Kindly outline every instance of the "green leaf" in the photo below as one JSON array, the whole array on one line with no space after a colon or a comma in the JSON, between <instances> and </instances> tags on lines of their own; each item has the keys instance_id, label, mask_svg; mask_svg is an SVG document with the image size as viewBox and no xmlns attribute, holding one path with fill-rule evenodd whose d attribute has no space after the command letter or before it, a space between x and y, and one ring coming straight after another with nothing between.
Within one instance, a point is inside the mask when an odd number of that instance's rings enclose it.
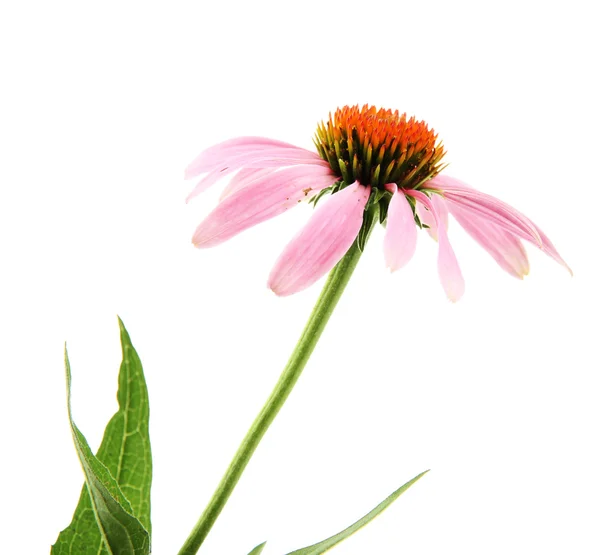
<instances>
[{"instance_id":1,"label":"green leaf","mask_svg":"<svg viewBox=\"0 0 600 555\"><path fill-rule=\"evenodd\" d=\"M267 542L264 542L254 548L248 555L260 555L262 552L266 543Z\"/></svg>"},{"instance_id":2,"label":"green leaf","mask_svg":"<svg viewBox=\"0 0 600 555\"><path fill-rule=\"evenodd\" d=\"M319 555L327 551L353 534L367 524L386 509L390 505L403 493L429 471L425 471L420 474L402 486L394 492L361 519L339 533L324 540L318 543L289 553L288 555Z\"/></svg>"},{"instance_id":3,"label":"green leaf","mask_svg":"<svg viewBox=\"0 0 600 555\"><path fill-rule=\"evenodd\" d=\"M150 512L150 495L152 475L152 461L149 434L149 401L141 361L121 320L119 319L120 334L122 351L122 361L119 376L119 387L117 396L119 404L119 409L108 423L103 439L96 456L109 470L116 480L123 493L130 502L134 514L148 532L151 532Z\"/></svg>"},{"instance_id":4,"label":"green leaf","mask_svg":"<svg viewBox=\"0 0 600 555\"><path fill-rule=\"evenodd\" d=\"M69 416L76 448L84 470L86 481L71 523L59 536L51 551L52 555L123 555L127 554L144 555L150 552L150 491L152 467L148 427L149 405L147 391L140 360L132 345L123 323L119 320L123 358L119 375L119 388L118 393L119 409L108 423L99 450L94 458L85 439L71 418L70 397L70 367L66 350L65 357Z\"/></svg>"}]
</instances>

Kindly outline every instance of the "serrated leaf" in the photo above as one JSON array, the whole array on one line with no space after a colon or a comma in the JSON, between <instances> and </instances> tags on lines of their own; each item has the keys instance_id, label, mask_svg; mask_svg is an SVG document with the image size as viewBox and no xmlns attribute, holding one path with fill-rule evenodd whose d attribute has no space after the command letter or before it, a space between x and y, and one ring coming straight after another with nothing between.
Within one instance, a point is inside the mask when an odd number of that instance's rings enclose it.
<instances>
[{"instance_id":1,"label":"serrated leaf","mask_svg":"<svg viewBox=\"0 0 600 555\"><path fill-rule=\"evenodd\" d=\"M288 553L288 555L319 555L327 551L349 537L367 524L380 514L411 486L429 471L425 471L420 474L396 490L382 502L361 519L339 533L324 540L316 544Z\"/></svg>"},{"instance_id":2,"label":"serrated leaf","mask_svg":"<svg viewBox=\"0 0 600 555\"><path fill-rule=\"evenodd\" d=\"M61 532L52 550L52 555L87 555L148 554L150 549L150 491L152 468L148 426L148 397L140 359L134 349L123 323L119 320L123 358L119 375L119 388L118 393L119 409L108 423L99 450L94 458L85 439L72 420L70 405L70 366L65 349L65 360L67 375L69 416L76 446L86 478L71 524Z\"/></svg>"},{"instance_id":3,"label":"serrated leaf","mask_svg":"<svg viewBox=\"0 0 600 555\"><path fill-rule=\"evenodd\" d=\"M264 542L254 548L248 555L260 555L262 552L266 543L267 542Z\"/></svg>"}]
</instances>

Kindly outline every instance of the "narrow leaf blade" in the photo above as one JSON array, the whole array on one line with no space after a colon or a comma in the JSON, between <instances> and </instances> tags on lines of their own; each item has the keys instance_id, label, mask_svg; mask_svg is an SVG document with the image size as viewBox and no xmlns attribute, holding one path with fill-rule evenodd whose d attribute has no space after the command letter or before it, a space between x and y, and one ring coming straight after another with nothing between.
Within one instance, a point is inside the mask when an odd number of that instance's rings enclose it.
<instances>
[{"instance_id":1,"label":"narrow leaf blade","mask_svg":"<svg viewBox=\"0 0 600 555\"><path fill-rule=\"evenodd\" d=\"M266 543L267 542L263 542L255 547L248 555L260 555L262 552Z\"/></svg>"},{"instance_id":2,"label":"narrow leaf blade","mask_svg":"<svg viewBox=\"0 0 600 555\"><path fill-rule=\"evenodd\" d=\"M381 513L399 497L403 493L429 471L424 471L408 482L404 484L363 517L344 530L318 543L289 553L288 555L319 555L327 551L352 535L371 521Z\"/></svg>"},{"instance_id":3,"label":"narrow leaf blade","mask_svg":"<svg viewBox=\"0 0 600 555\"><path fill-rule=\"evenodd\" d=\"M72 420L70 405L70 365L65 351L65 360L69 401L68 406L73 435L86 478L71 524L61 532L51 551L52 555L85 555L148 554L150 547L150 505L149 500L152 468L148 427L148 397L141 364L122 323L119 319L123 357L119 378L119 409L109 422L96 458L91 452L85 439Z\"/></svg>"}]
</instances>

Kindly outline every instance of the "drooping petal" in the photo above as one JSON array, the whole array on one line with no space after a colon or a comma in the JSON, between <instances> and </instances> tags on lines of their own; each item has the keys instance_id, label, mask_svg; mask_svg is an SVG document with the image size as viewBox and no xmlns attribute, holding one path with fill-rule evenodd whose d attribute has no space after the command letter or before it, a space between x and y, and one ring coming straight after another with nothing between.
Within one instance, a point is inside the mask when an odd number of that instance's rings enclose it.
<instances>
[{"instance_id":1,"label":"drooping petal","mask_svg":"<svg viewBox=\"0 0 600 555\"><path fill-rule=\"evenodd\" d=\"M402 191L398 191L396 184L391 184L393 187L393 194L389 206L387 216L387 223L384 241L384 255L386 264L392 271L396 271L410 261L416 249L417 237L417 228L414 220L414 216L410 205Z\"/></svg>"},{"instance_id":2,"label":"drooping petal","mask_svg":"<svg viewBox=\"0 0 600 555\"><path fill-rule=\"evenodd\" d=\"M246 186L234 192L222 201L217 206L197 228L193 237L193 242L196 247L203 248L216 246L244 230L279 214L293 207L310 194L314 194L331 185L334 180L329 169L318 166L302 166L287 168L267 174L253 181Z\"/></svg>"},{"instance_id":3,"label":"drooping petal","mask_svg":"<svg viewBox=\"0 0 600 555\"><path fill-rule=\"evenodd\" d=\"M228 140L212 146L201 152L188 166L185 171L185 178L191 178L214 169L219 166L227 165L228 161L238 156L249 153L255 154L274 150L284 152L286 151L298 153L309 153L314 155L315 153L288 143L263 137L244 136Z\"/></svg>"},{"instance_id":4,"label":"drooping petal","mask_svg":"<svg viewBox=\"0 0 600 555\"><path fill-rule=\"evenodd\" d=\"M205 171L210 171L217 169L234 166L239 167L266 167L280 163L290 164L315 163L323 165L329 165L318 154L299 147L291 148L272 147L267 149L241 151L232 155L217 163L209 164Z\"/></svg>"},{"instance_id":5,"label":"drooping petal","mask_svg":"<svg viewBox=\"0 0 600 555\"><path fill-rule=\"evenodd\" d=\"M537 245L542 248L542 240L533 222L511 206L488 194L478 191L458 180L445 175L438 175L430 180L426 186L441 189L445 198L463 206L472 212L476 212L485 219L490 220L510 232Z\"/></svg>"},{"instance_id":6,"label":"drooping petal","mask_svg":"<svg viewBox=\"0 0 600 555\"><path fill-rule=\"evenodd\" d=\"M246 186L259 178L274 172L277 171L277 168L243 168L236 175L232 177L221 193L219 200L221 201L234 192Z\"/></svg>"},{"instance_id":7,"label":"drooping petal","mask_svg":"<svg viewBox=\"0 0 600 555\"><path fill-rule=\"evenodd\" d=\"M417 213L422 224L426 225L428 234L437 242L438 238L437 223L431 212L421 203L417 203L416 207ZM434 194L430 199L436 210L440 219L446 230L448 229L448 208L444 200L440 195Z\"/></svg>"},{"instance_id":8,"label":"drooping petal","mask_svg":"<svg viewBox=\"0 0 600 555\"><path fill-rule=\"evenodd\" d=\"M451 201L472 213L476 213L485 220L496 224L507 231L530 242L567 269L572 275L572 271L559 254L552 243L542 230L532 221L516 209L494 197L476 190L456 179L443 175L439 175L428 181L428 186L433 186L442 190L446 199Z\"/></svg>"},{"instance_id":9,"label":"drooping petal","mask_svg":"<svg viewBox=\"0 0 600 555\"><path fill-rule=\"evenodd\" d=\"M407 190L406 193L414 197L426 207L432 214L437 225L438 233L438 271L441 283L448 298L453 302L458 301L464 293L465 286L463 277L455 255L448 238L446 228L437 212L436 208L429 197L420 191L412 190Z\"/></svg>"},{"instance_id":10,"label":"drooping petal","mask_svg":"<svg viewBox=\"0 0 600 555\"><path fill-rule=\"evenodd\" d=\"M292 154L279 153L279 155L271 151L267 153L248 153L229 159L226 165L217 166L198 182L186 199L186 203L198 195L223 177L241 168L252 168L256 169L267 168L277 169L282 167L302 165L313 166L324 168L329 168L328 163L323 160L315 153L311 153L307 151L311 156L296 156Z\"/></svg>"},{"instance_id":11,"label":"drooping petal","mask_svg":"<svg viewBox=\"0 0 600 555\"><path fill-rule=\"evenodd\" d=\"M330 197L327 201L319 205L305 226L286 247L276 262L268 281L268 285L278 296L286 296L305 289L331 270L347 251L355 240L362 225L364 209L370 194L370 187L354 183Z\"/></svg>"},{"instance_id":12,"label":"drooping petal","mask_svg":"<svg viewBox=\"0 0 600 555\"><path fill-rule=\"evenodd\" d=\"M449 241L448 234L444 231L439 233L438 238L439 245L438 266L439 273L442 284L447 296L452 302L456 302L463 296L465 289L465 284L464 279L454 252Z\"/></svg>"},{"instance_id":13,"label":"drooping petal","mask_svg":"<svg viewBox=\"0 0 600 555\"><path fill-rule=\"evenodd\" d=\"M554 245L547 236L538 226L534 224L538 233L542 240L542 251L546 254L552 258L561 265L573 276L573 271L559 254Z\"/></svg>"},{"instance_id":14,"label":"drooping petal","mask_svg":"<svg viewBox=\"0 0 600 555\"><path fill-rule=\"evenodd\" d=\"M455 205L452 201L448 201L451 213L470 236L485 249L504 270L520 280L529 273L529 262L524 248L519 238L496 225L467 210L459 205Z\"/></svg>"},{"instance_id":15,"label":"drooping petal","mask_svg":"<svg viewBox=\"0 0 600 555\"><path fill-rule=\"evenodd\" d=\"M209 173L205 176L195 185L194 189L190 192L186 198L186 203L197 196L204 191L214 184L220 179L224 177L233 171L238 168L227 168L219 170L214 170Z\"/></svg>"},{"instance_id":16,"label":"drooping petal","mask_svg":"<svg viewBox=\"0 0 600 555\"><path fill-rule=\"evenodd\" d=\"M443 197L434 193L430 198L430 199L436 211L442 225L443 225L444 229L448 230L448 226L449 222L448 214L449 210Z\"/></svg>"},{"instance_id":17,"label":"drooping petal","mask_svg":"<svg viewBox=\"0 0 600 555\"><path fill-rule=\"evenodd\" d=\"M428 233L431 237L437 241L437 224L433 215L424 205L420 203L416 203L416 212L422 225L427 226L426 229Z\"/></svg>"}]
</instances>

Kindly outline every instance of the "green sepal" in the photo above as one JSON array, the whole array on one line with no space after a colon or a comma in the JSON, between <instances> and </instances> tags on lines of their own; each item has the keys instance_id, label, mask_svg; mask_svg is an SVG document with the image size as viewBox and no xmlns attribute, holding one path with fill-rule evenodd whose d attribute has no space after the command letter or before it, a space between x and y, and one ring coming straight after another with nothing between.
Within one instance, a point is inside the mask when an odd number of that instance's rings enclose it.
<instances>
[{"instance_id":1,"label":"green sepal","mask_svg":"<svg viewBox=\"0 0 600 555\"><path fill-rule=\"evenodd\" d=\"M316 205L323 196L327 194L334 194L347 187L348 183L343 180L339 180L329 187L323 189L318 193L312 197L308 202L316 207Z\"/></svg>"},{"instance_id":2,"label":"green sepal","mask_svg":"<svg viewBox=\"0 0 600 555\"><path fill-rule=\"evenodd\" d=\"M312 197L307 203L312 204L316 207L317 204L320 199L325 195L331 193L333 187L328 187L324 189L323 189L317 194Z\"/></svg>"},{"instance_id":3,"label":"green sepal","mask_svg":"<svg viewBox=\"0 0 600 555\"><path fill-rule=\"evenodd\" d=\"M327 551L352 535L371 521L381 513L399 497L403 493L429 471L425 471L403 485L395 491L382 502L363 517L344 530L316 544L288 553L287 555L319 555Z\"/></svg>"},{"instance_id":4,"label":"green sepal","mask_svg":"<svg viewBox=\"0 0 600 555\"><path fill-rule=\"evenodd\" d=\"M380 224L386 227L387 221L387 216L389 205L389 203L384 203L380 204L379 216L379 220Z\"/></svg>"},{"instance_id":5,"label":"green sepal","mask_svg":"<svg viewBox=\"0 0 600 555\"><path fill-rule=\"evenodd\" d=\"M391 198L391 194L388 191L377 188L373 188L372 191L371 198L370 196L369 202L373 204L379 203L380 199L387 195L387 196Z\"/></svg>"},{"instance_id":6,"label":"green sepal","mask_svg":"<svg viewBox=\"0 0 600 555\"><path fill-rule=\"evenodd\" d=\"M375 189L371 196L370 201L374 203L378 203L379 207L379 223L385 226L389 205L392 198L392 194L390 191L383 189Z\"/></svg>"},{"instance_id":7,"label":"green sepal","mask_svg":"<svg viewBox=\"0 0 600 555\"><path fill-rule=\"evenodd\" d=\"M332 195L344 189L350 185L350 182L345 181L342 179L334 183L334 184L331 188Z\"/></svg>"},{"instance_id":8,"label":"green sepal","mask_svg":"<svg viewBox=\"0 0 600 555\"><path fill-rule=\"evenodd\" d=\"M413 196L407 195L406 194L406 198L412 210L415 223L420 229L426 228L430 227L421 222L416 209L416 200Z\"/></svg>"},{"instance_id":9,"label":"green sepal","mask_svg":"<svg viewBox=\"0 0 600 555\"><path fill-rule=\"evenodd\" d=\"M377 221L379 213L379 204L376 203L371 205L368 209L366 209L363 215L363 222L357 237L357 245L360 251L363 252L367 240L371 232L375 222Z\"/></svg>"},{"instance_id":10,"label":"green sepal","mask_svg":"<svg viewBox=\"0 0 600 555\"><path fill-rule=\"evenodd\" d=\"M107 425L102 442L95 457L83 435L76 426L71 415L71 371L67 353L65 347L65 360L67 383L68 413L76 449L83 467L86 481L83 487L71 524L61 532L51 551L52 555L147 555L150 551L150 490L152 466L148 430L148 397L140 360L132 345L123 323L119 320L123 358L119 375L119 388L118 392L119 408Z\"/></svg>"}]
</instances>

